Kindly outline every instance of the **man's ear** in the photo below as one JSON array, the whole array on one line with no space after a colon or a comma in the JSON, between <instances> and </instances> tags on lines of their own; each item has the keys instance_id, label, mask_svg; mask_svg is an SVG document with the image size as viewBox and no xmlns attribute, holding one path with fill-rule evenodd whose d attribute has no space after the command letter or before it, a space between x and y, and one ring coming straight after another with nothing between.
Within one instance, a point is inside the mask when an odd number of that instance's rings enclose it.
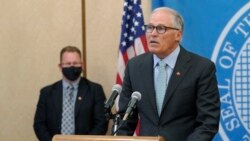
<instances>
[{"instance_id":1,"label":"man's ear","mask_svg":"<svg viewBox=\"0 0 250 141\"><path fill-rule=\"evenodd\" d=\"M84 63L83 62L81 66L83 71L84 71L85 67Z\"/></svg>"},{"instance_id":2,"label":"man's ear","mask_svg":"<svg viewBox=\"0 0 250 141\"><path fill-rule=\"evenodd\" d=\"M176 35L176 41L180 42L182 38L182 34L183 34L182 30L179 30Z\"/></svg>"},{"instance_id":3,"label":"man's ear","mask_svg":"<svg viewBox=\"0 0 250 141\"><path fill-rule=\"evenodd\" d=\"M61 72L62 70L61 64L58 64L58 67Z\"/></svg>"}]
</instances>

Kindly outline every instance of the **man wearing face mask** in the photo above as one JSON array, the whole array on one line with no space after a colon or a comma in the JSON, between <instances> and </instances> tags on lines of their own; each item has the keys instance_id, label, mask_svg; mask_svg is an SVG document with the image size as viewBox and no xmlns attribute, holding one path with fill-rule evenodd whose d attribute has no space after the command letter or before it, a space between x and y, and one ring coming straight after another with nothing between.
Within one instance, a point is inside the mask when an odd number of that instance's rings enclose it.
<instances>
[{"instance_id":1,"label":"man wearing face mask","mask_svg":"<svg viewBox=\"0 0 250 141\"><path fill-rule=\"evenodd\" d=\"M58 65L63 77L62 80L58 81L51 85L45 87L41 89L36 111L34 119L34 123L33 127L37 137L41 141L51 141L53 136L56 134L67 134L90 135L101 135L106 133L107 129L107 122L105 119L104 107L105 97L104 92L102 86L96 83L92 82L85 78L80 76L82 71L84 67L81 58L81 53L79 49L73 46L66 46L61 50L60 57L60 64Z\"/></svg>"}]
</instances>

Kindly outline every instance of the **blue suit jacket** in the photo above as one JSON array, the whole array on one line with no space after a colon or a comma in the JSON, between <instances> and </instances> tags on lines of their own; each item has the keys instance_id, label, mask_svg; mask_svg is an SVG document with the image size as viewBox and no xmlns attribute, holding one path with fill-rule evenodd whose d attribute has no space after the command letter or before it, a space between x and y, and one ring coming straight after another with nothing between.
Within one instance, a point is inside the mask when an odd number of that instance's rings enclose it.
<instances>
[{"instance_id":1,"label":"blue suit jacket","mask_svg":"<svg viewBox=\"0 0 250 141\"><path fill-rule=\"evenodd\" d=\"M137 116L139 113L140 119L140 135L145 136L163 136L168 141L211 141L215 134L217 133L218 129L220 110L220 104L214 63L207 59L187 51L182 46L176 63L176 64L169 82L164 101L161 115L158 116L156 104L154 81L153 58L153 53L146 53L139 56L135 57L129 61L126 67L122 94L120 95L119 106L119 113L123 114L131 97L132 92L137 91L142 94L142 98L137 104L137 106L132 116L119 130L117 134L124 135L132 135L137 123Z\"/></svg>"},{"instance_id":2,"label":"blue suit jacket","mask_svg":"<svg viewBox=\"0 0 250 141\"><path fill-rule=\"evenodd\" d=\"M104 109L105 96L101 85L92 82L84 78L81 78L78 89L78 93L76 98L75 109L75 134L105 134L107 130L107 122L105 118ZM60 134L61 132L62 105L62 81L59 81L51 85L45 87L41 89L34 120L34 124L33 126L36 134L39 140L44 141L51 141L52 137L56 134Z\"/></svg>"}]
</instances>

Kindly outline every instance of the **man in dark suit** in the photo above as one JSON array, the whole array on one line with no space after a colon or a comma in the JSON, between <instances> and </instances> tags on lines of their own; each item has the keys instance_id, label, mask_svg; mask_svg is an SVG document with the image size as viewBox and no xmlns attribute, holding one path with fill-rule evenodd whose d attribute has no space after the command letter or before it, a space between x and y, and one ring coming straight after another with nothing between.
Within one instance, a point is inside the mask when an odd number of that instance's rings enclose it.
<instances>
[{"instance_id":1,"label":"man in dark suit","mask_svg":"<svg viewBox=\"0 0 250 141\"><path fill-rule=\"evenodd\" d=\"M41 89L34 120L34 125L33 125L36 135L40 141L51 141L53 136L56 134L62 134L101 135L106 133L107 129L107 122L105 119L104 107L105 97L104 92L102 86L96 83L92 82L85 78L82 78L80 75L84 67L81 58L81 53L79 49L75 47L71 46L67 46L61 50L60 57L60 64L58 65L63 75L63 79L51 85L45 87Z\"/></svg>"},{"instance_id":2,"label":"man in dark suit","mask_svg":"<svg viewBox=\"0 0 250 141\"><path fill-rule=\"evenodd\" d=\"M184 22L182 18L177 12L172 9L164 7L154 10L151 15L149 24L145 26L146 33L149 52L133 58L129 61L126 67L122 91L119 102L119 113L124 114L131 97L131 93L137 91L141 93L141 100L137 102L136 108L131 116L117 132L118 135L132 135L135 129L138 118L140 116L140 136L163 136L166 141L211 141L218 130L220 110L220 106L219 95L216 77L216 72L214 63L207 59L185 50L180 44L182 38ZM162 62L165 64L162 70L160 67ZM161 78L164 76L163 81Z\"/></svg>"}]
</instances>

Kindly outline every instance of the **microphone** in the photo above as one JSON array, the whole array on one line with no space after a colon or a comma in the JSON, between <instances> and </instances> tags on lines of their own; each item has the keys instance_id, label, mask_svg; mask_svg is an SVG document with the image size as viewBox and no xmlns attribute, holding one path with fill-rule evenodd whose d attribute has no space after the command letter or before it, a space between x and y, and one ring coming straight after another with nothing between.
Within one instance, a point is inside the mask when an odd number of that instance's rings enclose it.
<instances>
[{"instance_id":1,"label":"microphone","mask_svg":"<svg viewBox=\"0 0 250 141\"><path fill-rule=\"evenodd\" d=\"M141 100L141 93L137 91L136 91L132 93L130 102L129 103L126 111L124 116L122 120L124 121L127 120L128 117L132 111L136 106L136 103Z\"/></svg>"},{"instance_id":2,"label":"microphone","mask_svg":"<svg viewBox=\"0 0 250 141\"><path fill-rule=\"evenodd\" d=\"M105 103L105 109L108 110L110 110L106 112L109 112L110 111L112 107L114 104L114 102L117 96L120 94L122 89L121 85L117 84L115 84L112 88L112 92L109 98Z\"/></svg>"}]
</instances>

